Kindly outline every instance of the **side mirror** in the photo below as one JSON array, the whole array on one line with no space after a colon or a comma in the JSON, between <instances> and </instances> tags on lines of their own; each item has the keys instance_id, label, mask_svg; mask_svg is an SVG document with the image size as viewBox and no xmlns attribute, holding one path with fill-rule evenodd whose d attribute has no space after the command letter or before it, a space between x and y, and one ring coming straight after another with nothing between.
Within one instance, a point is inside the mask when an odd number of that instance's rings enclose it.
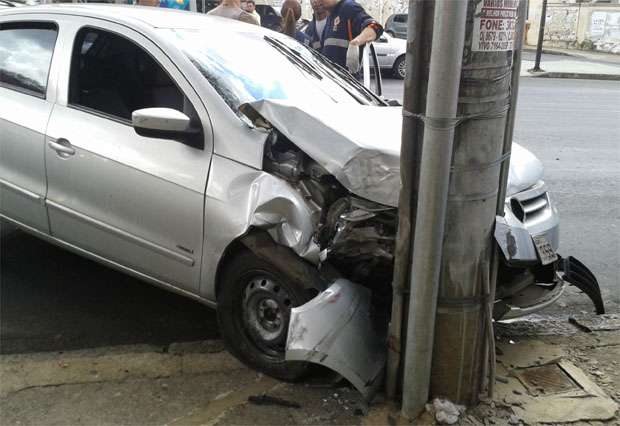
<instances>
[{"instance_id":1,"label":"side mirror","mask_svg":"<svg viewBox=\"0 0 620 426\"><path fill-rule=\"evenodd\" d=\"M204 138L200 127L192 126L191 119L185 114L172 108L146 108L137 110L132 113L132 125L136 133L141 136L153 138L178 140L195 148L204 149Z\"/></svg>"},{"instance_id":2,"label":"side mirror","mask_svg":"<svg viewBox=\"0 0 620 426\"><path fill-rule=\"evenodd\" d=\"M132 113L132 124L136 132L142 136L157 138L175 138L190 133L196 133L191 129L190 118L182 112L169 108L146 108L137 110Z\"/></svg>"}]
</instances>

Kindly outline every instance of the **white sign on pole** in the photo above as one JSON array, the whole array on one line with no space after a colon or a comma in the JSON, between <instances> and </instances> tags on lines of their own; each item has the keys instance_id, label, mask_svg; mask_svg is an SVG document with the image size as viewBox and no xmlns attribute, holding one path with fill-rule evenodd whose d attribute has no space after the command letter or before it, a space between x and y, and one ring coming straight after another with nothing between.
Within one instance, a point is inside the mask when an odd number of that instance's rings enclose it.
<instances>
[{"instance_id":1,"label":"white sign on pole","mask_svg":"<svg viewBox=\"0 0 620 426\"><path fill-rule=\"evenodd\" d=\"M591 17L590 36L593 37L598 38L604 35L607 16L607 12L598 11L592 13Z\"/></svg>"},{"instance_id":2,"label":"white sign on pole","mask_svg":"<svg viewBox=\"0 0 620 426\"><path fill-rule=\"evenodd\" d=\"M484 0L478 3L475 13L474 24L472 39L472 51L485 51L489 52L498 51L509 51L513 49L517 17L517 8L520 0Z\"/></svg>"}]
</instances>

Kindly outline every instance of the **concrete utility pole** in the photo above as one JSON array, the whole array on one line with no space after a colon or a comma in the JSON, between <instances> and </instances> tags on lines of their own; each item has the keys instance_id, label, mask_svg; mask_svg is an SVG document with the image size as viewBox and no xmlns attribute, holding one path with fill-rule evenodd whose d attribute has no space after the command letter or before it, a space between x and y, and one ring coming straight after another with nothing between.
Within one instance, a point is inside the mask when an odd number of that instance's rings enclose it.
<instances>
[{"instance_id":1,"label":"concrete utility pole","mask_svg":"<svg viewBox=\"0 0 620 426\"><path fill-rule=\"evenodd\" d=\"M547 0L542 0L542 7L539 28L539 32L538 37L536 54L535 61L535 66L529 71L536 72L540 72L545 71L540 68L541 57L543 48L544 37L544 33L546 21Z\"/></svg>"},{"instance_id":2,"label":"concrete utility pole","mask_svg":"<svg viewBox=\"0 0 620 426\"><path fill-rule=\"evenodd\" d=\"M405 351L402 414L410 419L420 415L429 396L446 397L458 403L473 404L477 402L483 385L487 351L493 348L491 313L495 283L493 234L496 214L504 203L497 199L500 183L505 184L512 132L520 56L514 53L514 47L520 48L524 18L517 19L519 0L435 0L429 77L425 113L414 116L425 123L417 209L411 217L416 217ZM388 395L391 391L390 374L395 367L388 362ZM403 273L397 259L395 280Z\"/></svg>"},{"instance_id":3,"label":"concrete utility pole","mask_svg":"<svg viewBox=\"0 0 620 426\"><path fill-rule=\"evenodd\" d=\"M442 0L435 2L431 55L425 114L422 118L424 123L423 145L413 250L414 255L411 270L411 285L404 367L403 396L402 410L405 417L412 418L419 415L428 399L428 391L433 343L434 323L446 207L454 131L453 123L456 116L465 31L467 5L465 1Z\"/></svg>"},{"instance_id":4,"label":"concrete utility pole","mask_svg":"<svg viewBox=\"0 0 620 426\"><path fill-rule=\"evenodd\" d=\"M499 200L500 172L503 163L508 160L509 150L504 153L504 146L510 147L514 122L509 113L514 114L514 103L511 98L516 96L519 68L513 61L514 46L520 49L524 20L518 18L519 7L525 7L525 3L518 0L470 0L467 15L467 37L463 60L458 109L461 121L455 133L453 160L442 257L441 278L438 300L431 383L431 395L446 397L456 402L469 405L478 403L483 385L486 355L485 348L493 348L491 310L495 284L493 277L494 230L497 207L504 200ZM488 379L492 388L494 377ZM505 136L511 139L504 143Z\"/></svg>"}]
</instances>

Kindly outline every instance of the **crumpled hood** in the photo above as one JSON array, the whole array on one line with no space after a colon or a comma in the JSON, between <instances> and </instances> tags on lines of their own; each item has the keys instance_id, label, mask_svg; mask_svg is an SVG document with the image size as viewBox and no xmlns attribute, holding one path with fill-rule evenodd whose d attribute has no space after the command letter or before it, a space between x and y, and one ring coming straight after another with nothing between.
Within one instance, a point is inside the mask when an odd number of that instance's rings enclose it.
<instances>
[{"instance_id":1,"label":"crumpled hood","mask_svg":"<svg viewBox=\"0 0 620 426\"><path fill-rule=\"evenodd\" d=\"M281 100L261 100L249 104L299 148L333 175L343 186L356 195L381 204L397 207L400 187L400 153L402 122L402 108L357 105L327 104L316 105L293 103ZM517 144L513 144L507 194L511 195L530 187L542 178L542 164L534 155Z\"/></svg>"}]
</instances>

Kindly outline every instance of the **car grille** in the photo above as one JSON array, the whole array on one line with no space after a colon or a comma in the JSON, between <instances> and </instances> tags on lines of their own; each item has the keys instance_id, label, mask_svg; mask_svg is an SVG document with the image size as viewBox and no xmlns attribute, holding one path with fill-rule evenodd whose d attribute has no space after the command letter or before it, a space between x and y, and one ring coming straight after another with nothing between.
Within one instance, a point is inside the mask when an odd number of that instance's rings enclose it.
<instances>
[{"instance_id":1,"label":"car grille","mask_svg":"<svg viewBox=\"0 0 620 426\"><path fill-rule=\"evenodd\" d=\"M549 200L546 192L527 199L522 199L512 198L510 202L512 211L519 220L524 223L534 221L544 214L545 209L549 206Z\"/></svg>"}]
</instances>

